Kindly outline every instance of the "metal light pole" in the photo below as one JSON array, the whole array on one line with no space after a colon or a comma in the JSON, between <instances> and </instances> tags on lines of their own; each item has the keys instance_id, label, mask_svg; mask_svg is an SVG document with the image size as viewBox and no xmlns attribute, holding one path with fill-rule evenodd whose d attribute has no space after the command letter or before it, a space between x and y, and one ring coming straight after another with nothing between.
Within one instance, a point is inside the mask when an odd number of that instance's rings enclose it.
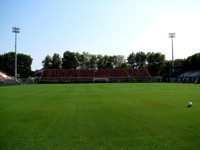
<instances>
[{"instance_id":1,"label":"metal light pole","mask_svg":"<svg viewBox=\"0 0 200 150\"><path fill-rule=\"evenodd\" d=\"M169 38L171 38L172 44L172 68L170 72L170 79L171 77L171 72L175 71L174 70L174 56L173 43L173 38L175 37L175 33L169 33Z\"/></svg>"},{"instance_id":2,"label":"metal light pole","mask_svg":"<svg viewBox=\"0 0 200 150\"><path fill-rule=\"evenodd\" d=\"M13 34L14 32L15 34L15 80L17 80L17 33L21 32L20 31L20 28L14 27L12 29Z\"/></svg>"},{"instance_id":3,"label":"metal light pole","mask_svg":"<svg viewBox=\"0 0 200 150\"><path fill-rule=\"evenodd\" d=\"M171 38L172 40L172 68L174 68L174 55L173 44L173 38L175 37L175 33L169 33L169 38Z\"/></svg>"}]
</instances>

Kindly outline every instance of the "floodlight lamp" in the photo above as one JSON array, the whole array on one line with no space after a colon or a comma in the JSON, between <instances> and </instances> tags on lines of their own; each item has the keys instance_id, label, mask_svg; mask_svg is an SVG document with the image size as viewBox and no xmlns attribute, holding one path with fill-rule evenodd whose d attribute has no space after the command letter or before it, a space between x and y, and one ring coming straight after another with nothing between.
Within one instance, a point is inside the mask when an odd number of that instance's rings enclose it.
<instances>
[{"instance_id":1,"label":"floodlight lamp","mask_svg":"<svg viewBox=\"0 0 200 150\"><path fill-rule=\"evenodd\" d=\"M20 31L19 32L20 28L14 27L12 28L13 30L12 29L13 33L19 33Z\"/></svg>"},{"instance_id":2,"label":"floodlight lamp","mask_svg":"<svg viewBox=\"0 0 200 150\"><path fill-rule=\"evenodd\" d=\"M169 38L174 38L175 37L175 33L169 33Z\"/></svg>"}]
</instances>

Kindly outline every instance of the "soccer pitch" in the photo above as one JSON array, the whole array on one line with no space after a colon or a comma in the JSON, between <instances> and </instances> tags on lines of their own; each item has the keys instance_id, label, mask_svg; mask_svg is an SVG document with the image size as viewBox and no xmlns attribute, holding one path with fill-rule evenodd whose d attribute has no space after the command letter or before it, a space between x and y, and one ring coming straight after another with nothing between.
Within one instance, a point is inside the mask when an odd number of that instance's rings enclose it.
<instances>
[{"instance_id":1,"label":"soccer pitch","mask_svg":"<svg viewBox=\"0 0 200 150\"><path fill-rule=\"evenodd\" d=\"M178 84L156 83L125 83L121 84L113 83L106 83L102 84L41 84L18 86L12 86L0 87L0 149L13 149L17 150L30 149L36 150L53 149L84 150L162 150L160 149L169 150L199 150L200 146L200 85L194 84ZM193 107L186 107L189 101L193 102Z\"/></svg>"}]
</instances>

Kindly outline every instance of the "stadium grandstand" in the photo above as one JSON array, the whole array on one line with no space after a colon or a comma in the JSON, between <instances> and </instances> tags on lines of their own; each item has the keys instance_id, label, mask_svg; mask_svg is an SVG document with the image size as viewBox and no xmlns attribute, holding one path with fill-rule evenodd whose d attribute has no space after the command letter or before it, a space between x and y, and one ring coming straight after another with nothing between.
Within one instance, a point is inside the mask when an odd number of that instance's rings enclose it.
<instances>
[{"instance_id":1,"label":"stadium grandstand","mask_svg":"<svg viewBox=\"0 0 200 150\"><path fill-rule=\"evenodd\" d=\"M178 76L177 81L186 82L190 82L190 83L194 82L192 83L199 82L200 80L200 70L195 70L197 71L189 71L185 72Z\"/></svg>"},{"instance_id":2,"label":"stadium grandstand","mask_svg":"<svg viewBox=\"0 0 200 150\"><path fill-rule=\"evenodd\" d=\"M128 70L122 69L111 69L113 70L106 69L94 70L96 69L90 70L77 70L59 69L43 69L39 79L39 83L46 83L61 82L65 83L66 82L134 82L141 81L146 82L150 81L151 76L150 75L147 69L132 69Z\"/></svg>"},{"instance_id":3,"label":"stadium grandstand","mask_svg":"<svg viewBox=\"0 0 200 150\"><path fill-rule=\"evenodd\" d=\"M6 80L13 80L14 78L8 75L2 71L0 71L0 79L1 81Z\"/></svg>"},{"instance_id":4,"label":"stadium grandstand","mask_svg":"<svg viewBox=\"0 0 200 150\"><path fill-rule=\"evenodd\" d=\"M7 75L4 71L0 70L0 86L3 85L10 85L17 84L15 79L14 78L14 77Z\"/></svg>"}]
</instances>

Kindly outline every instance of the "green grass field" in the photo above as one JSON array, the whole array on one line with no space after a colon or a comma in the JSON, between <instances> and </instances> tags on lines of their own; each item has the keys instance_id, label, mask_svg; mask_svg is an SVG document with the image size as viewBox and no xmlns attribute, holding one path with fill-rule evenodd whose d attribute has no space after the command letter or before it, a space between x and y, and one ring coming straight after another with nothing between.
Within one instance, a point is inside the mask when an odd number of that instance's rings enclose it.
<instances>
[{"instance_id":1,"label":"green grass field","mask_svg":"<svg viewBox=\"0 0 200 150\"><path fill-rule=\"evenodd\" d=\"M194 84L181 84L149 83L108 84L45 84L17 86L12 86L0 87L0 149L13 149L18 150L29 149L36 150L53 149L82 150L163 150L199 150L200 146L200 85ZM188 101L193 101L193 108L185 107Z\"/></svg>"}]
</instances>

